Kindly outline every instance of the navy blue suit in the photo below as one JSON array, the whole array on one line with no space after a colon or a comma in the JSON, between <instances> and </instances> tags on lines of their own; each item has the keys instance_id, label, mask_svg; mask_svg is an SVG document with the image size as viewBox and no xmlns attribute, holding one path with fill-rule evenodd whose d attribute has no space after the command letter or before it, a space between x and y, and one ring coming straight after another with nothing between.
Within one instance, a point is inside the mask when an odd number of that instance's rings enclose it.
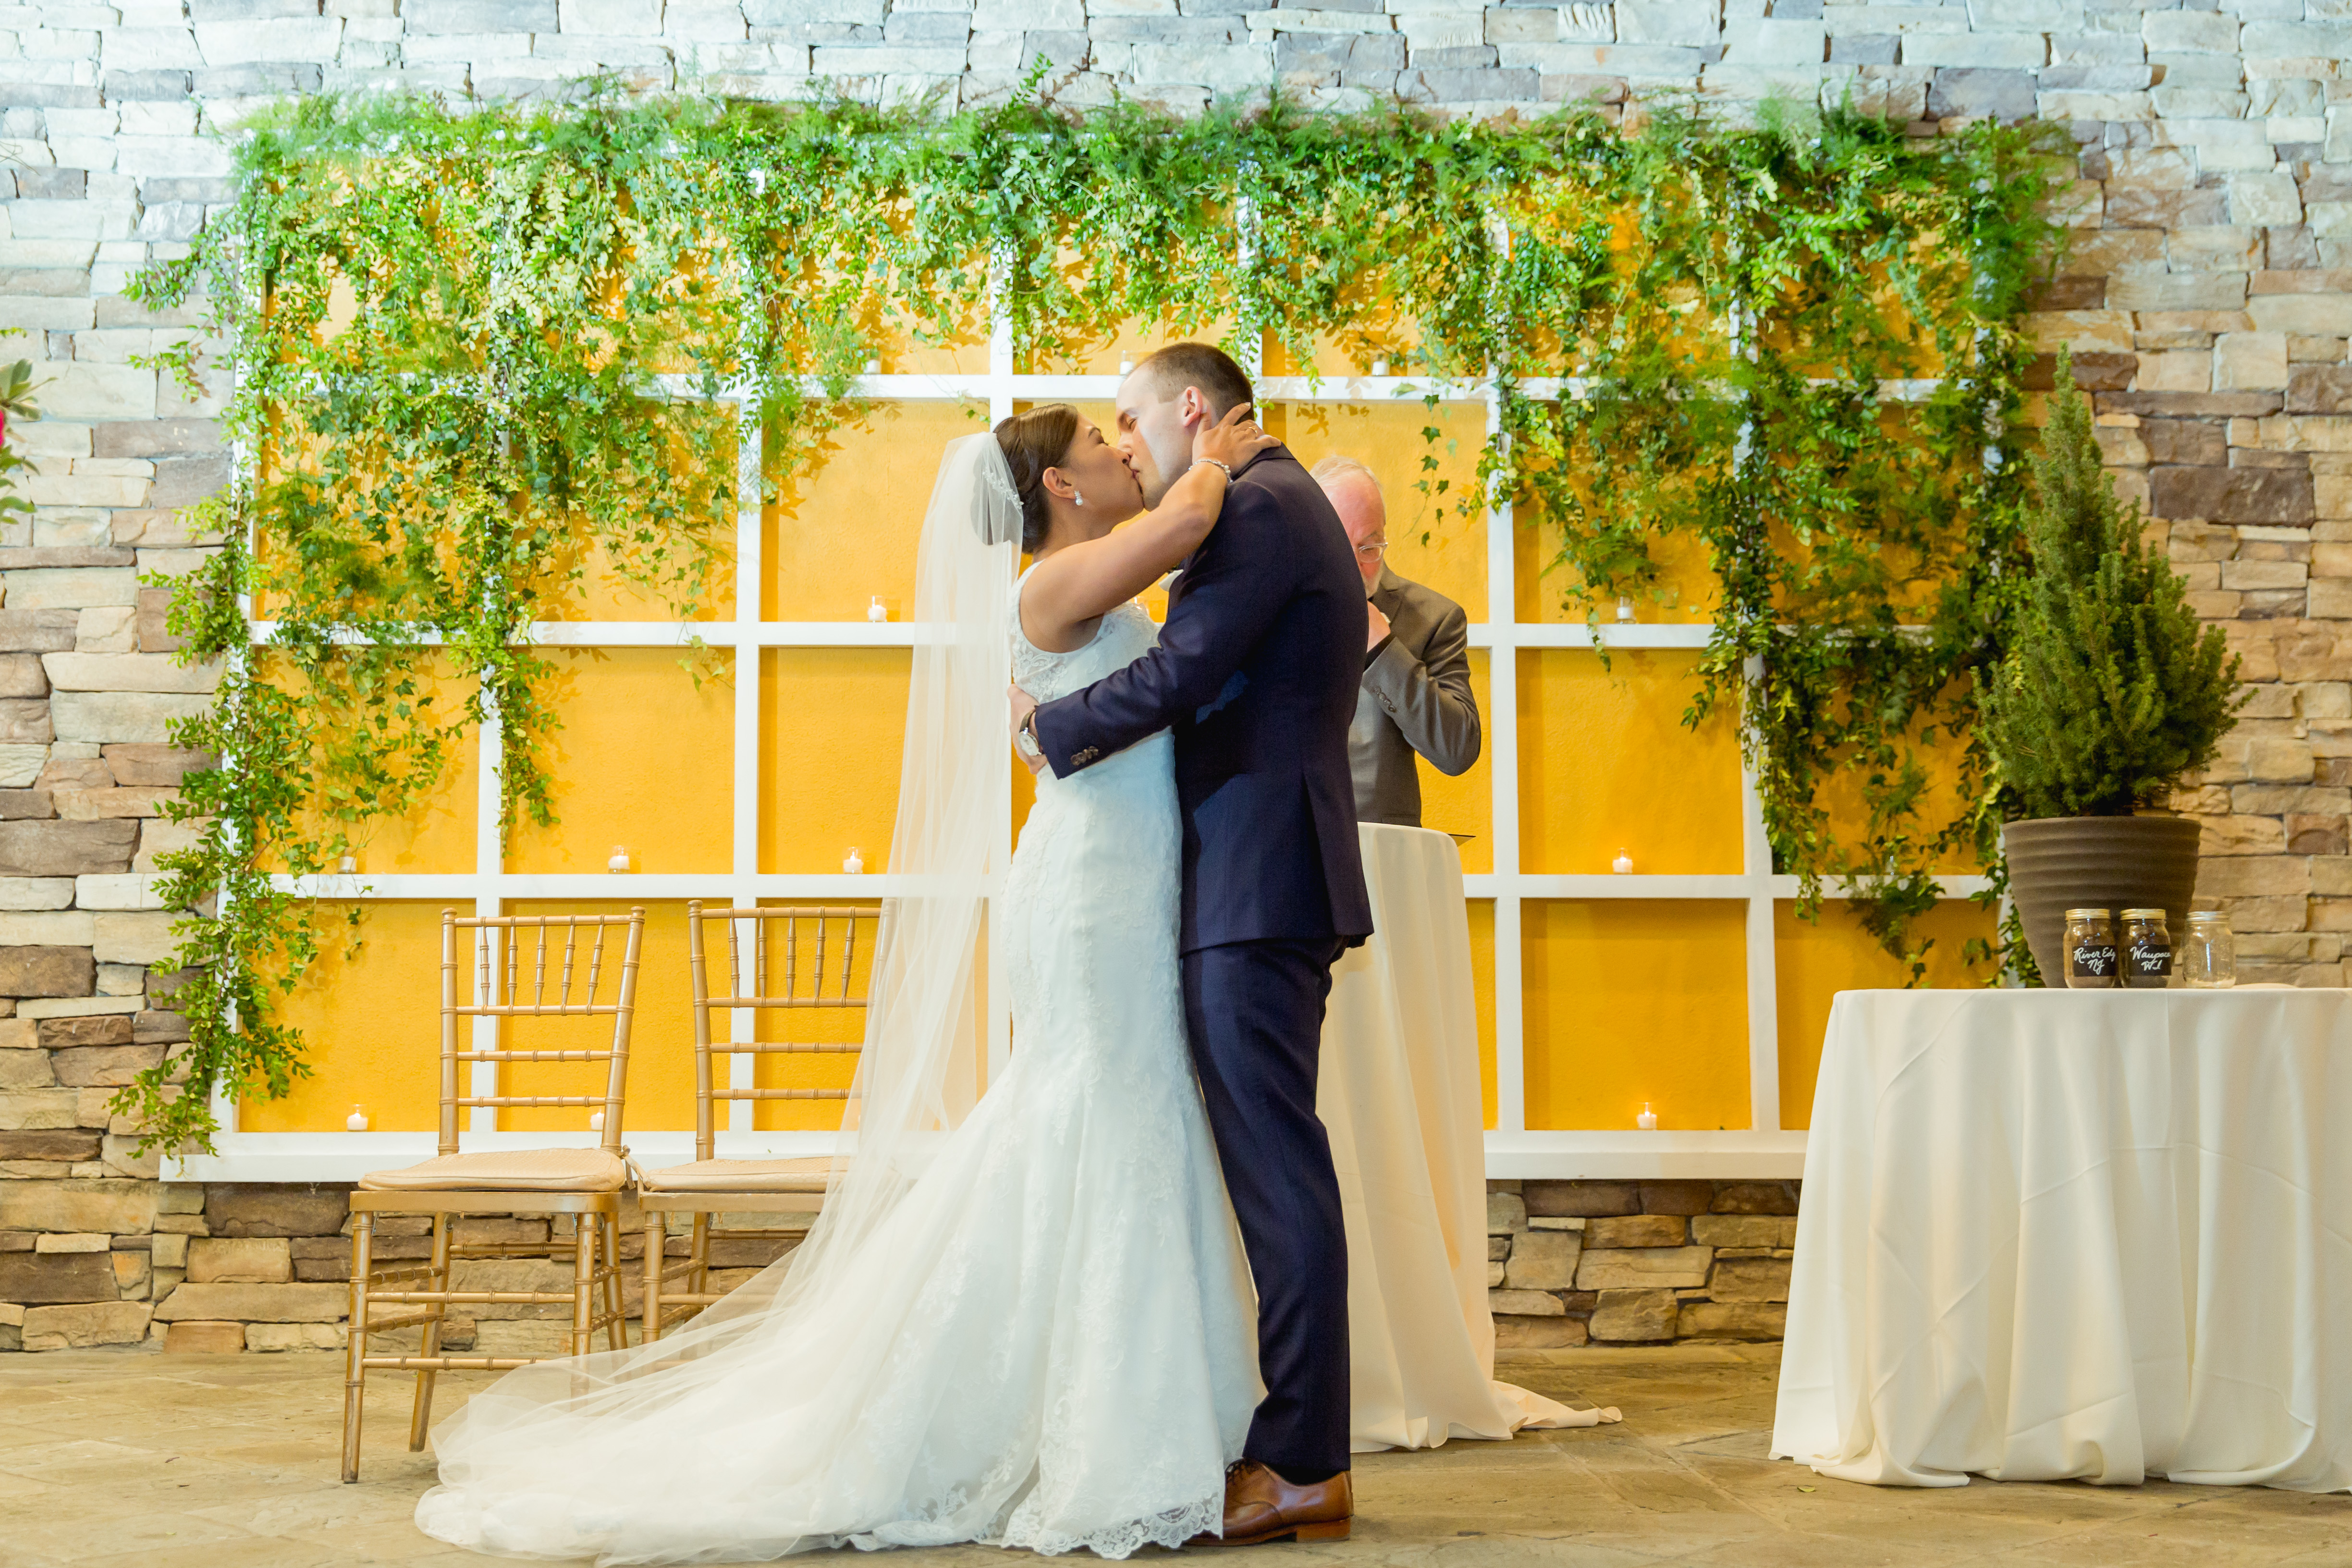
<instances>
[{"instance_id":1,"label":"navy blue suit","mask_svg":"<svg viewBox=\"0 0 2352 1568\"><path fill-rule=\"evenodd\" d=\"M1034 732L1055 774L1064 777L1163 728L1172 730L1182 835L1181 976L1191 1046L1259 1296L1259 1361L1267 1395L1255 1413L1245 1453L1297 1480L1348 1469L1349 1425L1345 1243L1338 1185L1314 1095L1330 963L1373 929L1360 858L1347 740L1362 672L1367 626L1363 585L1343 529L1321 489L1286 450L1275 447L1239 469L1217 525L1176 582L1159 647L1101 682L1038 709Z\"/></svg>"}]
</instances>

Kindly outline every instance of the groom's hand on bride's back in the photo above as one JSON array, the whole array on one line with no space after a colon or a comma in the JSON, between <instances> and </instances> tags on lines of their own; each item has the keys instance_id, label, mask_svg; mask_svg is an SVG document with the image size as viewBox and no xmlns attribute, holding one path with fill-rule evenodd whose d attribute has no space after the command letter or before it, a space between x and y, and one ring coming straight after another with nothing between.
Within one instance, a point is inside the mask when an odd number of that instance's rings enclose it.
<instances>
[{"instance_id":1,"label":"groom's hand on bride's back","mask_svg":"<svg viewBox=\"0 0 2352 1568\"><path fill-rule=\"evenodd\" d=\"M1036 700L1015 684L1008 688L1010 709L1010 723L1015 753L1034 775L1041 772L1045 764L1045 759L1028 726L1037 708Z\"/></svg>"}]
</instances>

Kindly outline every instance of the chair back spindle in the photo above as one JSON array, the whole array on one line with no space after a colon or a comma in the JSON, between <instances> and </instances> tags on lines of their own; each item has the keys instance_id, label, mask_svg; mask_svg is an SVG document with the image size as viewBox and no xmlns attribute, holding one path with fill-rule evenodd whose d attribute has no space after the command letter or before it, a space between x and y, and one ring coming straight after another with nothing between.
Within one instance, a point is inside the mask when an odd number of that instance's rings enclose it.
<instances>
[{"instance_id":1,"label":"chair back spindle","mask_svg":"<svg viewBox=\"0 0 2352 1568\"><path fill-rule=\"evenodd\" d=\"M443 920L443 1011L439 1149L443 1154L457 1153L462 1112L473 1107L582 1107L603 1111L602 1146L616 1153L621 1152L626 1071L643 942L644 910L637 907L625 915L462 916L445 909ZM607 1066L601 1093L562 1095L523 1095L503 1092L503 1082L488 1093L472 1093L471 1074L459 1064L519 1061L603 1062ZM611 1019L609 1037L595 1029L587 1037L600 1046L520 1049L505 1045L503 1020L517 1017ZM605 942L615 928L625 931L614 996L602 999ZM460 1018L490 1019L489 1045L460 1045ZM471 995L460 1001L457 980L460 942L473 944ZM584 993L573 999L578 952L584 935L589 949ZM551 955L550 932L560 926L563 933L560 954ZM520 963L527 941L534 959L526 978ZM544 994L552 971L559 993L551 1003Z\"/></svg>"},{"instance_id":2,"label":"chair back spindle","mask_svg":"<svg viewBox=\"0 0 2352 1568\"><path fill-rule=\"evenodd\" d=\"M719 1101L777 1100L848 1100L848 1089L735 1087L715 1065L714 1058L783 1054L859 1055L863 1037L856 1042L735 1041L724 1019L714 1027L713 1015L745 1009L866 1009L869 996L853 990L860 927L871 929L879 921L877 909L825 906L707 907L698 901L688 905L689 965L692 983L697 1094L697 1161L714 1159ZM705 931L710 921L725 928L728 985L725 995L711 994ZM772 936L782 942L780 984L771 994L768 948ZM741 947L747 936L751 945L752 989L744 991ZM805 991L799 954L804 939L811 950ZM837 964L828 967L827 952L838 953Z\"/></svg>"}]
</instances>

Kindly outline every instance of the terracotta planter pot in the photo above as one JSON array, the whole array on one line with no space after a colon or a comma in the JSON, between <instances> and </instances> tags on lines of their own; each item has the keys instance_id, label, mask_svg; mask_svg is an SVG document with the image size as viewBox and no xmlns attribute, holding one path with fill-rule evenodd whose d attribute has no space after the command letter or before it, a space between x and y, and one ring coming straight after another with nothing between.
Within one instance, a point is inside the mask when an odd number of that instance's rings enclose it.
<instances>
[{"instance_id":1,"label":"terracotta planter pot","mask_svg":"<svg viewBox=\"0 0 2352 1568\"><path fill-rule=\"evenodd\" d=\"M2183 937L2197 872L2200 828L2194 821L2172 816L2068 817L2011 822L2002 828L2012 896L2024 923L2029 945L2047 984L2063 986L2064 910L2079 907L2105 908L2118 916L2126 907L2164 908L2176 947Z\"/></svg>"}]
</instances>

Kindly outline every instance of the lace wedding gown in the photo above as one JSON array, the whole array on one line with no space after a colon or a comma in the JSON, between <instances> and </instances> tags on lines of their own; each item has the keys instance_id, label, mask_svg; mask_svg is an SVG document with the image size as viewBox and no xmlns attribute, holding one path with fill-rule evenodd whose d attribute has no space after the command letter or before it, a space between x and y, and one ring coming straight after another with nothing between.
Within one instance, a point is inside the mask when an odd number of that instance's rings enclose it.
<instances>
[{"instance_id":1,"label":"lace wedding gown","mask_svg":"<svg viewBox=\"0 0 2352 1568\"><path fill-rule=\"evenodd\" d=\"M1042 774L1000 907L1016 1037L1010 1064L815 1310L781 1329L728 1342L707 1360L646 1374L695 1380L676 1400L600 1418L593 1405L480 1394L434 1435L444 1484L420 1500L416 1521L428 1534L485 1552L630 1563L763 1561L798 1550L969 1542L1123 1558L1148 1542L1171 1547L1221 1524L1223 1468L1239 1455L1258 1394L1246 1274L1186 1046L1178 982L1179 829L1170 736L1162 732L1067 780ZM1139 606L1114 609L1085 648L1058 656L1035 649L1018 630L1012 635L1014 679L1042 701L1083 688L1151 647L1157 628Z\"/></svg>"}]
</instances>

